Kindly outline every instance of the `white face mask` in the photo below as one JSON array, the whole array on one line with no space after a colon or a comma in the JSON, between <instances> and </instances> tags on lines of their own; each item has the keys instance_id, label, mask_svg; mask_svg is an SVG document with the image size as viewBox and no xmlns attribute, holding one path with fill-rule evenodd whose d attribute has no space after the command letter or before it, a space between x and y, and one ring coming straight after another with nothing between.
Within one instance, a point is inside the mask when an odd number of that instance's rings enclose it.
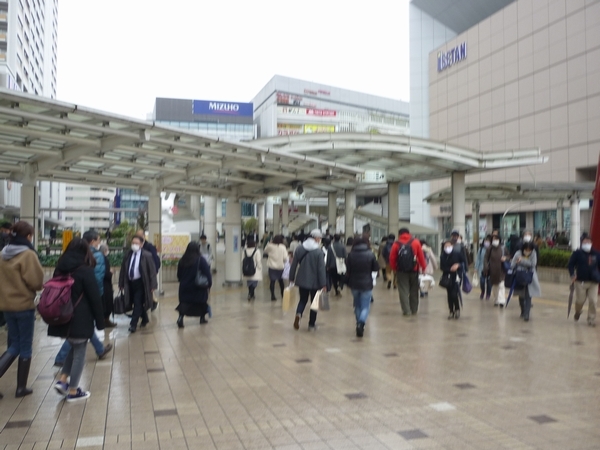
<instances>
[{"instance_id":1,"label":"white face mask","mask_svg":"<svg viewBox=\"0 0 600 450\"><path fill-rule=\"evenodd\" d=\"M490 246L490 242L489 241L485 241L484 243L484 247L487 248L491 247Z\"/></svg>"},{"instance_id":2,"label":"white face mask","mask_svg":"<svg viewBox=\"0 0 600 450\"><path fill-rule=\"evenodd\" d=\"M530 235L526 235L523 237L523 241L527 243L527 242L531 242L532 238Z\"/></svg>"},{"instance_id":3,"label":"white face mask","mask_svg":"<svg viewBox=\"0 0 600 450\"><path fill-rule=\"evenodd\" d=\"M458 238L460 239L456 239L458 240L456 241L458 244L462 243L462 239Z\"/></svg>"},{"instance_id":4,"label":"white face mask","mask_svg":"<svg viewBox=\"0 0 600 450\"><path fill-rule=\"evenodd\" d=\"M493 240L492 243L493 246L496 247L499 245L499 240Z\"/></svg>"},{"instance_id":5,"label":"white face mask","mask_svg":"<svg viewBox=\"0 0 600 450\"><path fill-rule=\"evenodd\" d=\"M586 252L590 252L592 247L592 244L590 243L585 243L587 244L582 244L581 249Z\"/></svg>"},{"instance_id":6,"label":"white face mask","mask_svg":"<svg viewBox=\"0 0 600 450\"><path fill-rule=\"evenodd\" d=\"M449 246L445 246L447 247L444 247L444 252L447 254L451 254L453 250L453 247Z\"/></svg>"},{"instance_id":7,"label":"white face mask","mask_svg":"<svg viewBox=\"0 0 600 450\"><path fill-rule=\"evenodd\" d=\"M136 252L140 250L140 246L137 244L132 244L131 246L131 250L134 252Z\"/></svg>"}]
</instances>

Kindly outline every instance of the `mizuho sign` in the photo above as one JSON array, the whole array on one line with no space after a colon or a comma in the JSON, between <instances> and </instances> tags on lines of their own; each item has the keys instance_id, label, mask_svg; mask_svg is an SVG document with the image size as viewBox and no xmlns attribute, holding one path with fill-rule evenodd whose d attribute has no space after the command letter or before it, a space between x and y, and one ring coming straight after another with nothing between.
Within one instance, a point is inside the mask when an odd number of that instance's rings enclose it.
<instances>
[{"instance_id":1,"label":"mizuho sign","mask_svg":"<svg viewBox=\"0 0 600 450\"><path fill-rule=\"evenodd\" d=\"M465 41L463 43L447 51L443 52L439 52L437 56L437 69L439 73L446 69L463 60L467 58L467 45Z\"/></svg>"}]
</instances>

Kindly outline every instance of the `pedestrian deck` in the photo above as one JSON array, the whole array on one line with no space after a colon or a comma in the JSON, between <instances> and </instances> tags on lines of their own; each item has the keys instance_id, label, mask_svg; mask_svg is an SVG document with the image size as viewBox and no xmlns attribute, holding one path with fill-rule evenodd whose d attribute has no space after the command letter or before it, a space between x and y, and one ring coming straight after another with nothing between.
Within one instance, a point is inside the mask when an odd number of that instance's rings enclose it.
<instances>
[{"instance_id":1,"label":"pedestrian deck","mask_svg":"<svg viewBox=\"0 0 600 450\"><path fill-rule=\"evenodd\" d=\"M165 285L166 294L147 329L128 335L126 318L118 318L119 326L105 335L116 347L106 360L98 362L90 345L82 385L92 391L91 399L81 404L64 404L52 388L57 370L52 363L61 341L46 336L44 323L37 321L30 383L35 391L31 396L15 400L16 364L0 381L0 390L6 395L0 402L0 449L9 449L260 449L303 450L326 449L600 449L600 340L600 328L587 327L584 315L578 324L565 317L568 287L543 283L544 299L535 299L530 323L520 321L517 301L502 311L473 293L466 297L462 318L448 321L445 293L436 288L422 302L418 317L403 318L395 290L388 291L380 280L364 338L356 339L350 293L331 301L332 311L319 313L317 332L308 332L305 317L298 332L292 328L293 312L282 313L281 302L271 303L266 284L260 283L255 303L247 304L245 290L221 288L221 270L211 301L214 316L206 326L188 317L183 330L176 327L176 284ZM1 331L0 345L5 345L6 331Z\"/></svg>"}]
</instances>

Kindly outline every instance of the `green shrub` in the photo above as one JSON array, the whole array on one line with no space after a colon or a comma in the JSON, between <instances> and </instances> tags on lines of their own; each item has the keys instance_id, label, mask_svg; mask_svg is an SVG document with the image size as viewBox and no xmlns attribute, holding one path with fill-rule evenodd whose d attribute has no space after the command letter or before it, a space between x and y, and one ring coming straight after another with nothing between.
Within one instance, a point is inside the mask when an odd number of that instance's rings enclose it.
<instances>
[{"instance_id":1,"label":"green shrub","mask_svg":"<svg viewBox=\"0 0 600 450\"><path fill-rule=\"evenodd\" d=\"M43 267L55 267L59 258L60 258L60 255L51 255L47 256L44 254L40 254L39 256L40 262Z\"/></svg>"},{"instance_id":2,"label":"green shrub","mask_svg":"<svg viewBox=\"0 0 600 450\"><path fill-rule=\"evenodd\" d=\"M566 268L572 252L563 250L551 249L539 249L540 256L540 260L538 263L539 266L545 267Z\"/></svg>"}]
</instances>

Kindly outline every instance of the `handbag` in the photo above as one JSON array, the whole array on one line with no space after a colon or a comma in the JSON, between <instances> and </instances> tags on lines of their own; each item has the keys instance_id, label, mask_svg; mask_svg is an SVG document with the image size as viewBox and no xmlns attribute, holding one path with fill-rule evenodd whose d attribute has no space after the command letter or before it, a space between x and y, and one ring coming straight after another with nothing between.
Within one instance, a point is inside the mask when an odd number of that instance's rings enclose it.
<instances>
[{"instance_id":1,"label":"handbag","mask_svg":"<svg viewBox=\"0 0 600 450\"><path fill-rule=\"evenodd\" d=\"M513 284L515 280L515 276L516 274L514 269L509 269L505 275L504 282L504 286L510 288L508 289L512 288Z\"/></svg>"},{"instance_id":2,"label":"handbag","mask_svg":"<svg viewBox=\"0 0 600 450\"><path fill-rule=\"evenodd\" d=\"M473 287L477 288L480 284L479 275L477 271L476 270L473 274L471 282L472 286Z\"/></svg>"},{"instance_id":3,"label":"handbag","mask_svg":"<svg viewBox=\"0 0 600 450\"><path fill-rule=\"evenodd\" d=\"M440 287L447 288L445 289L450 288L453 284L453 279L451 278L455 277L455 273L449 272L451 273L443 273L438 284L439 284Z\"/></svg>"},{"instance_id":4,"label":"handbag","mask_svg":"<svg viewBox=\"0 0 600 450\"><path fill-rule=\"evenodd\" d=\"M209 281L207 277L201 272L200 267L200 260L199 258L198 263L197 270L195 280L195 284L196 286L201 288L205 288L205 289L209 287Z\"/></svg>"},{"instance_id":5,"label":"handbag","mask_svg":"<svg viewBox=\"0 0 600 450\"><path fill-rule=\"evenodd\" d=\"M118 315L124 314L132 309L133 308L128 308L128 305L126 303L125 295L123 290L120 290L118 295L114 298L113 303L113 314Z\"/></svg>"},{"instance_id":6,"label":"handbag","mask_svg":"<svg viewBox=\"0 0 600 450\"><path fill-rule=\"evenodd\" d=\"M515 275L516 281L516 285L519 286L526 286L532 283L533 279L533 271L531 270L517 270Z\"/></svg>"},{"instance_id":7,"label":"handbag","mask_svg":"<svg viewBox=\"0 0 600 450\"><path fill-rule=\"evenodd\" d=\"M331 246L332 251L334 255L336 264L336 268L338 275L342 275L346 274L347 270L346 265L344 258L340 257L337 257L333 244Z\"/></svg>"},{"instance_id":8,"label":"handbag","mask_svg":"<svg viewBox=\"0 0 600 450\"><path fill-rule=\"evenodd\" d=\"M462 282L462 291L467 294L469 294L472 290L472 285L466 273L463 273Z\"/></svg>"},{"instance_id":9,"label":"handbag","mask_svg":"<svg viewBox=\"0 0 600 450\"><path fill-rule=\"evenodd\" d=\"M321 299L322 291L320 290L318 290L315 295L311 304L310 309L314 311L318 311L319 310L319 306Z\"/></svg>"}]
</instances>

